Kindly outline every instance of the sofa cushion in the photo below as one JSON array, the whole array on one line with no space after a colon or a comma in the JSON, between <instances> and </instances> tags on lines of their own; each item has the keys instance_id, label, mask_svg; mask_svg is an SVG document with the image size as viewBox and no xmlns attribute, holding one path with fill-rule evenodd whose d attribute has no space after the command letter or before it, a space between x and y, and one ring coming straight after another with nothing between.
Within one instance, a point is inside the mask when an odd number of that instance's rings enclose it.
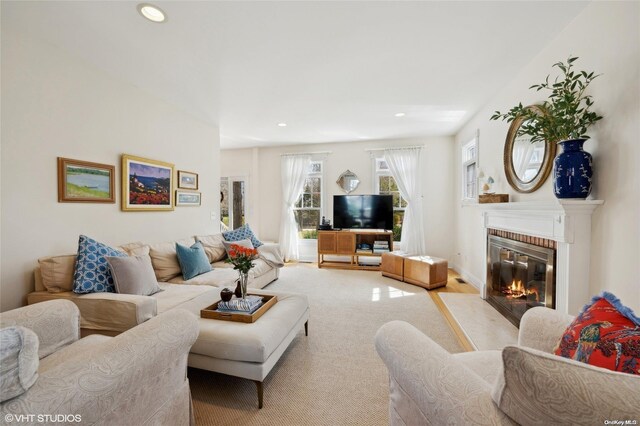
<instances>
[{"instance_id":1,"label":"sofa cushion","mask_svg":"<svg viewBox=\"0 0 640 426\"><path fill-rule=\"evenodd\" d=\"M175 284L202 285L220 287L228 287L233 290L235 287L235 282L238 278L238 272L232 268L226 267L221 268L215 268L208 272L197 276L191 279L186 280L180 275L168 281Z\"/></svg>"},{"instance_id":2,"label":"sofa cushion","mask_svg":"<svg viewBox=\"0 0 640 426\"><path fill-rule=\"evenodd\" d=\"M173 242L167 242L151 244L149 245L151 261L158 281L167 281L181 274L181 269L178 260L175 246L176 242L190 247L196 241L192 238L180 240Z\"/></svg>"},{"instance_id":3,"label":"sofa cushion","mask_svg":"<svg viewBox=\"0 0 640 426\"><path fill-rule=\"evenodd\" d=\"M100 344L111 341L111 337L98 334L92 334L76 341L71 344L64 347L50 355L40 360L39 373L43 373L64 363L78 361L87 359L88 351L94 349Z\"/></svg>"},{"instance_id":4,"label":"sofa cushion","mask_svg":"<svg viewBox=\"0 0 640 426\"><path fill-rule=\"evenodd\" d=\"M52 292L71 291L73 287L73 281L76 258L76 254L65 255L42 258L38 260L42 282L47 291Z\"/></svg>"},{"instance_id":5,"label":"sofa cushion","mask_svg":"<svg viewBox=\"0 0 640 426\"><path fill-rule=\"evenodd\" d=\"M605 424L612 419L637 419L640 405L640 376L611 371L522 346L507 346L502 350L503 367L492 391L492 399L504 413L520 425L586 425Z\"/></svg>"},{"instance_id":6,"label":"sofa cushion","mask_svg":"<svg viewBox=\"0 0 640 426\"><path fill-rule=\"evenodd\" d=\"M152 296L156 301L158 309L158 314L163 313L175 308L181 308L194 300L203 300L202 304L207 304L203 307L209 306L219 299L219 293L221 289L216 287L182 284L158 283L163 291ZM199 318L200 314L198 309L197 315Z\"/></svg>"},{"instance_id":7,"label":"sofa cushion","mask_svg":"<svg viewBox=\"0 0 640 426\"><path fill-rule=\"evenodd\" d=\"M143 295L147 296L162 291L158 285L152 265L150 257L146 254L141 256L117 257L107 257L107 261L111 270L116 290L117 293Z\"/></svg>"},{"instance_id":8,"label":"sofa cushion","mask_svg":"<svg viewBox=\"0 0 640 426\"><path fill-rule=\"evenodd\" d=\"M208 272L212 269L207 256L205 253L202 243L198 242L189 247L176 243L176 252L184 280L188 280L204 273Z\"/></svg>"},{"instance_id":9,"label":"sofa cushion","mask_svg":"<svg viewBox=\"0 0 640 426\"><path fill-rule=\"evenodd\" d=\"M223 236L226 241L237 241L246 239L250 239L252 243L254 248L260 247L263 243L256 237L248 224L245 224L240 227L231 231L227 231L222 233Z\"/></svg>"},{"instance_id":10,"label":"sofa cushion","mask_svg":"<svg viewBox=\"0 0 640 426\"><path fill-rule=\"evenodd\" d=\"M203 246L208 258L210 263L214 263L220 261L226 257L226 252L225 248L223 244L224 238L220 232L219 234L200 236L195 237L197 241L201 242Z\"/></svg>"},{"instance_id":11,"label":"sofa cushion","mask_svg":"<svg viewBox=\"0 0 640 426\"><path fill-rule=\"evenodd\" d=\"M128 254L117 250L81 234L79 239L77 260L74 273L73 292L81 294L100 292L114 292L115 288L112 276L106 260L106 256L117 256L122 257Z\"/></svg>"},{"instance_id":12,"label":"sofa cushion","mask_svg":"<svg viewBox=\"0 0 640 426\"><path fill-rule=\"evenodd\" d=\"M0 403L22 394L34 384L38 377L39 356L38 355L39 341L37 336L32 330L19 326L13 326L4 328L0 330Z\"/></svg>"},{"instance_id":13,"label":"sofa cushion","mask_svg":"<svg viewBox=\"0 0 640 426\"><path fill-rule=\"evenodd\" d=\"M118 249L125 252L130 256L134 256L149 255L149 246L142 242L132 242L134 243L129 243L119 246Z\"/></svg>"},{"instance_id":14,"label":"sofa cushion","mask_svg":"<svg viewBox=\"0 0 640 426\"><path fill-rule=\"evenodd\" d=\"M592 301L584 307L582 311L567 328L554 352L560 356L615 371L640 375L640 319L636 317L632 310L625 306L611 293L605 292L601 295L594 297Z\"/></svg>"}]
</instances>

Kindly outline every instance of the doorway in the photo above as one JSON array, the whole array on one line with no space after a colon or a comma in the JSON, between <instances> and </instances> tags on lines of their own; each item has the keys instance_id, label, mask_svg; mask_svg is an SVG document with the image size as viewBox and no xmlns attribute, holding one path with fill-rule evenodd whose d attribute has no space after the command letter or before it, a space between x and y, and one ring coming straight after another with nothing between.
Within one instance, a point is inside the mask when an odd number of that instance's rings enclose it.
<instances>
[{"instance_id":1,"label":"doorway","mask_svg":"<svg viewBox=\"0 0 640 426\"><path fill-rule=\"evenodd\" d=\"M223 228L232 229L236 229L245 224L246 208L246 178L242 177L222 177L220 182L221 194L221 216L220 218Z\"/></svg>"}]
</instances>

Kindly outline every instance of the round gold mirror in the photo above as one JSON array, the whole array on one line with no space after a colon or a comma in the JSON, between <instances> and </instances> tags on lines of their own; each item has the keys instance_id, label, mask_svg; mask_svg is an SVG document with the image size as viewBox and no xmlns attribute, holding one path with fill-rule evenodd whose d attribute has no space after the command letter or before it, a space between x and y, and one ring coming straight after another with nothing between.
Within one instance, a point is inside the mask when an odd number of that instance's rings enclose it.
<instances>
[{"instance_id":1,"label":"round gold mirror","mask_svg":"<svg viewBox=\"0 0 640 426\"><path fill-rule=\"evenodd\" d=\"M542 186L551 172L552 165L556 150L556 144L548 141L544 142L540 141L532 143L530 135L519 135L519 130L523 124L526 124L526 117L520 117L513 120L507 134L504 150L504 165L507 182L517 191L523 193L533 192ZM537 105L527 106L527 109L534 111L538 114L543 114L542 110Z\"/></svg>"}]
</instances>

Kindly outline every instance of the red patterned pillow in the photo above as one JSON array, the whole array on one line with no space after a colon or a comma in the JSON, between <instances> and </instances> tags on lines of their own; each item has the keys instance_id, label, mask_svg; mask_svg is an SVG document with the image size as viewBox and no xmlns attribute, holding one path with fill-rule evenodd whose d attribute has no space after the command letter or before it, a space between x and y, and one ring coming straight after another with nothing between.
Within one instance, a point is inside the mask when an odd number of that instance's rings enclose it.
<instances>
[{"instance_id":1,"label":"red patterned pillow","mask_svg":"<svg viewBox=\"0 0 640 426\"><path fill-rule=\"evenodd\" d=\"M632 310L625 306L611 293L603 292L602 295L594 297L591 302L584 307L582 311L567 328L555 350L556 355L615 371L640 375L640 319L636 317Z\"/></svg>"}]
</instances>

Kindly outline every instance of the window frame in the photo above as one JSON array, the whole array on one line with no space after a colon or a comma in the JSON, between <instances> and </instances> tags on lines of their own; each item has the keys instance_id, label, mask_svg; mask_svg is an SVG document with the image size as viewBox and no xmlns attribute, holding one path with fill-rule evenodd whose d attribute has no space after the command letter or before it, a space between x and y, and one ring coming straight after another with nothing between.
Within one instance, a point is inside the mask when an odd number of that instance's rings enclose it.
<instances>
[{"instance_id":1,"label":"window frame","mask_svg":"<svg viewBox=\"0 0 640 426\"><path fill-rule=\"evenodd\" d=\"M319 179L320 197L320 207L298 207L296 206L301 200L304 196L304 189L299 198L295 203L293 208L294 212L294 216L296 211L319 211L319 222L323 216L323 209L325 204L324 199L325 195L324 186L324 160L312 160L309 166L309 170L315 164L320 164L320 172L315 172L309 171L305 179L317 178ZM307 240L316 240L311 238L300 238L300 241ZM299 233L303 231L302 229L298 229Z\"/></svg>"},{"instance_id":2,"label":"window frame","mask_svg":"<svg viewBox=\"0 0 640 426\"><path fill-rule=\"evenodd\" d=\"M460 156L461 162L461 196L462 202L477 202L478 198L478 169L479 171L478 162L478 139L477 135L461 146ZM471 195L468 191L469 187L467 177L468 179L468 170L470 166L473 166L474 176L471 187L473 189Z\"/></svg>"}]
</instances>

